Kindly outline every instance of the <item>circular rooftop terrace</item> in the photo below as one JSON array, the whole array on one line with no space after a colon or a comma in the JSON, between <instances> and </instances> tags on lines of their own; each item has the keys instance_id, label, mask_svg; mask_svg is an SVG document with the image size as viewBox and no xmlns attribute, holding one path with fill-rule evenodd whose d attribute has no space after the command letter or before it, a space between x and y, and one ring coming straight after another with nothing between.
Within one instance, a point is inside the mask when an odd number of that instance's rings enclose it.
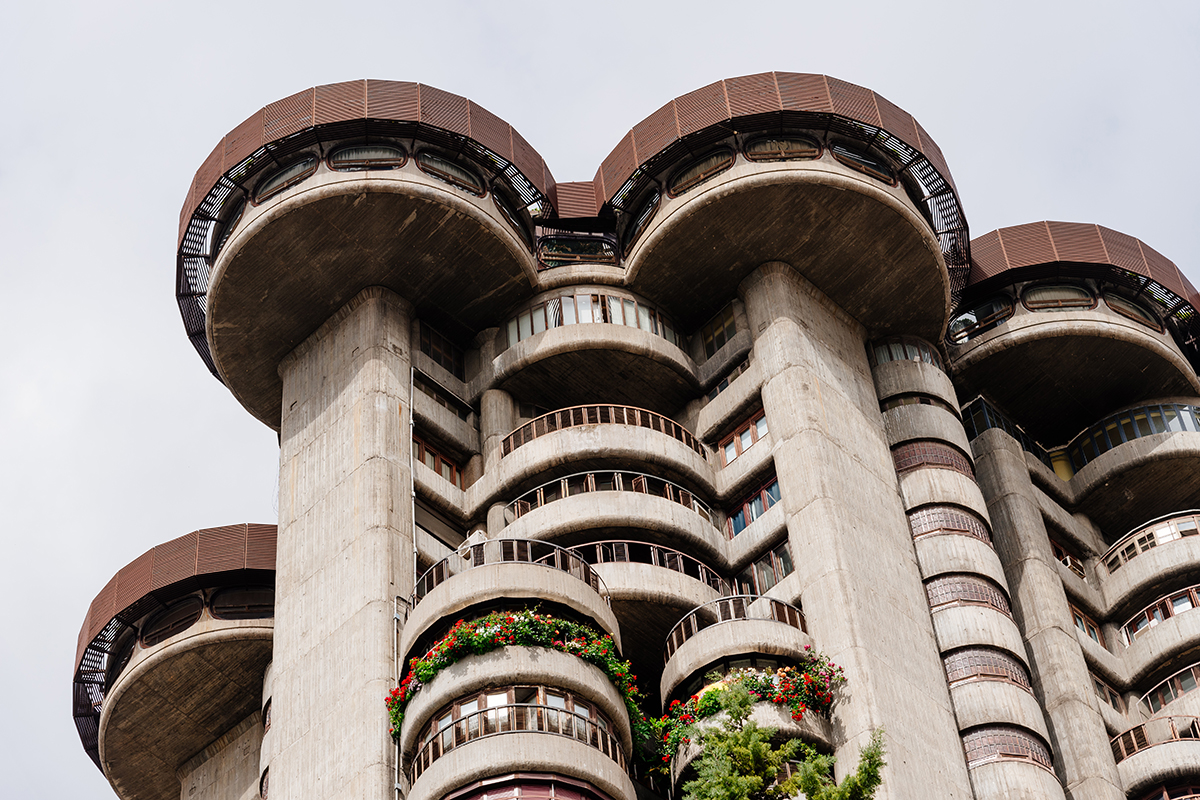
<instances>
[{"instance_id":1,"label":"circular rooftop terrace","mask_svg":"<svg viewBox=\"0 0 1200 800\"><path fill-rule=\"evenodd\" d=\"M953 181L939 147L913 117L868 89L822 75L771 72L722 80L674 99L634 127L602 163L593 181L557 184L542 158L513 127L466 98L416 83L366 80L313 87L260 109L227 134L198 169L181 212L177 259L177 298L189 338L213 373L220 375L206 336L210 281L221 239L229 234L232 201L248 195L263 173L284 167L302 151L323 150L334 142L405 139L430 144L444 153L458 154L488 171L529 209L536 209L542 224L570 226L569 220L589 218L608 229L632 218L628 205L639 201L664 171L736 134L806 130L856 141L890 159L898 175L918 189L913 198L939 242L955 294L965 285L969 261L967 227Z\"/></svg>"}]
</instances>

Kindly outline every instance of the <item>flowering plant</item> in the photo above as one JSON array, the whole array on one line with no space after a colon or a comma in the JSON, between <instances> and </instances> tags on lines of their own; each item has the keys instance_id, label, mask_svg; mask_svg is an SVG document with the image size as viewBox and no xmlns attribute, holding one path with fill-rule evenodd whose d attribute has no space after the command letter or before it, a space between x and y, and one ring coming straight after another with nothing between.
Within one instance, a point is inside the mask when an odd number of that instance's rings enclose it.
<instances>
[{"instance_id":1,"label":"flowering plant","mask_svg":"<svg viewBox=\"0 0 1200 800\"><path fill-rule=\"evenodd\" d=\"M391 691L386 699L393 738L398 738L406 706L422 684L429 682L441 671L468 656L485 653L507 646L537 646L571 654L599 668L622 696L632 721L635 739L646 739L651 735L650 726L641 708L643 696L636 686L636 675L632 674L630 662L618 659L616 646L611 637L589 626L539 612L534 608L515 612L493 612L479 619L467 621L461 619L422 656L410 659L408 673L399 686Z\"/></svg>"}]
</instances>

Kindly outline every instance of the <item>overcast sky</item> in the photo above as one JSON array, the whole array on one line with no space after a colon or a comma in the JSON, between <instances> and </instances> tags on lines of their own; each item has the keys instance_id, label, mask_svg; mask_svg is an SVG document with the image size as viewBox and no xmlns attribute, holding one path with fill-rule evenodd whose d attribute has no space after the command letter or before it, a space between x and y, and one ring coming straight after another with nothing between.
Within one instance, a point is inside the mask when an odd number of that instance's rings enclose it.
<instances>
[{"instance_id":1,"label":"overcast sky","mask_svg":"<svg viewBox=\"0 0 1200 800\"><path fill-rule=\"evenodd\" d=\"M0 795L6 798L110 798L112 790L81 749L70 715L70 689L76 638L91 599L117 570L154 545L200 527L276 519L276 435L256 421L210 376L184 335L172 290L178 213L196 168L225 133L259 107L311 85L362 78L420 81L470 98L514 125L545 158L558 181L588 180L625 131L669 99L721 78L769 70L824 73L874 89L915 116L940 144L956 179L973 237L1006 225L1046 219L1099 223L1141 238L1171 259L1200 286L1199 199L1195 150L1200 63L1200 2L858 3L809 2L405 3L145 3L10 3L0 33L0 253L0 453L0 507L5 547L0 585Z\"/></svg>"}]
</instances>

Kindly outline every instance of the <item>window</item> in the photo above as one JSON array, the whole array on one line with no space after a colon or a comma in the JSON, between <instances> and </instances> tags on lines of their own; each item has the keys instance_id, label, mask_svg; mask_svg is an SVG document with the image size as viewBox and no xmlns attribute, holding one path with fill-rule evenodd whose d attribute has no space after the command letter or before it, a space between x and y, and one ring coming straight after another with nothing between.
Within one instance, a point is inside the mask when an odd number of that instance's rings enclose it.
<instances>
[{"instance_id":1,"label":"window","mask_svg":"<svg viewBox=\"0 0 1200 800\"><path fill-rule=\"evenodd\" d=\"M656 211L662 194L657 189L649 194L637 213L633 223L628 231L625 248L627 252L645 230Z\"/></svg>"},{"instance_id":2,"label":"window","mask_svg":"<svg viewBox=\"0 0 1200 800\"><path fill-rule=\"evenodd\" d=\"M874 342L868 349L872 367L895 361L921 361L936 367L944 372L944 367L939 353L933 346L923 340L912 337L892 337L881 341Z\"/></svg>"},{"instance_id":3,"label":"window","mask_svg":"<svg viewBox=\"0 0 1200 800\"><path fill-rule=\"evenodd\" d=\"M1200 432L1200 406L1165 404L1131 409L1101 421L1076 437L1068 447L1068 453L1073 467L1077 471L1083 468L1087 463L1121 444L1152 434L1181 432L1185 431Z\"/></svg>"},{"instance_id":4,"label":"window","mask_svg":"<svg viewBox=\"0 0 1200 800\"><path fill-rule=\"evenodd\" d=\"M465 380L465 362L463 350L455 345L448 339L433 329L423 321L420 321L420 351L431 357L433 361L444 368L460 380Z\"/></svg>"},{"instance_id":5,"label":"window","mask_svg":"<svg viewBox=\"0 0 1200 800\"><path fill-rule=\"evenodd\" d=\"M1155 523L1126 537L1113 548L1105 558L1105 563L1110 573L1116 571L1127 562L1156 547L1184 537L1194 536L1200 533L1200 516L1189 515Z\"/></svg>"},{"instance_id":6,"label":"window","mask_svg":"<svg viewBox=\"0 0 1200 800\"><path fill-rule=\"evenodd\" d=\"M214 594L210 603L211 614L216 618L230 620L270 618L274 616L274 586L245 586L221 589Z\"/></svg>"},{"instance_id":7,"label":"window","mask_svg":"<svg viewBox=\"0 0 1200 800\"><path fill-rule=\"evenodd\" d=\"M795 667L793 662L775 657L748 654L724 658L711 663L693 673L693 677L674 691L671 699L678 699L682 702L713 682L706 677L714 672L724 676L738 670L755 669L761 671L775 671L782 667Z\"/></svg>"},{"instance_id":8,"label":"window","mask_svg":"<svg viewBox=\"0 0 1200 800\"><path fill-rule=\"evenodd\" d=\"M1142 698L1142 703L1147 712L1152 714L1158 712L1165 706L1181 696L1193 692L1200 683L1200 664L1193 664L1167 679L1153 689Z\"/></svg>"},{"instance_id":9,"label":"window","mask_svg":"<svg viewBox=\"0 0 1200 800\"><path fill-rule=\"evenodd\" d=\"M193 595L175 602L149 619L142 631L141 640L143 646L148 647L158 644L190 627L201 618L204 608L204 602L199 596Z\"/></svg>"},{"instance_id":10,"label":"window","mask_svg":"<svg viewBox=\"0 0 1200 800\"><path fill-rule=\"evenodd\" d=\"M424 172L441 181L480 197L486 193L483 182L474 172L454 162L427 151L423 151L417 155L417 162L420 169Z\"/></svg>"},{"instance_id":11,"label":"window","mask_svg":"<svg viewBox=\"0 0 1200 800\"><path fill-rule=\"evenodd\" d=\"M672 197L679 196L714 177L730 168L734 162L734 155L732 151L726 150L719 150L694 161L675 175L670 182L668 194Z\"/></svg>"},{"instance_id":12,"label":"window","mask_svg":"<svg viewBox=\"0 0 1200 800\"><path fill-rule=\"evenodd\" d=\"M755 562L735 578L735 589L738 594L763 595L795 569L790 553L789 544L786 540Z\"/></svg>"},{"instance_id":13,"label":"window","mask_svg":"<svg viewBox=\"0 0 1200 800\"><path fill-rule=\"evenodd\" d=\"M1053 284L1028 287L1022 295L1022 301L1026 308L1037 311L1055 311L1079 308L1089 309L1095 307L1096 301L1090 292L1079 286L1067 284Z\"/></svg>"},{"instance_id":14,"label":"window","mask_svg":"<svg viewBox=\"0 0 1200 800\"><path fill-rule=\"evenodd\" d=\"M723 309L711 320L700 329L700 334L703 340L706 357L710 358L734 336L736 329L732 305L730 304Z\"/></svg>"},{"instance_id":15,"label":"window","mask_svg":"<svg viewBox=\"0 0 1200 800\"><path fill-rule=\"evenodd\" d=\"M448 410L464 421L468 421L471 411L470 407L453 395L419 372L414 372L414 387L423 394L429 397L440 406Z\"/></svg>"},{"instance_id":16,"label":"window","mask_svg":"<svg viewBox=\"0 0 1200 800\"><path fill-rule=\"evenodd\" d=\"M992 544L991 534L983 521L972 513L960 508L946 505L934 505L922 507L907 514L914 539L925 535L944 534L956 534L972 536L990 545Z\"/></svg>"},{"instance_id":17,"label":"window","mask_svg":"<svg viewBox=\"0 0 1200 800\"><path fill-rule=\"evenodd\" d=\"M414 435L412 442L414 459L421 462L460 489L463 488L461 468L454 462L439 453Z\"/></svg>"},{"instance_id":18,"label":"window","mask_svg":"<svg viewBox=\"0 0 1200 800\"><path fill-rule=\"evenodd\" d=\"M1056 559L1079 577L1086 580L1086 574L1081 560L1056 541L1051 538L1050 542L1053 554Z\"/></svg>"},{"instance_id":19,"label":"window","mask_svg":"<svg viewBox=\"0 0 1200 800\"><path fill-rule=\"evenodd\" d=\"M976 575L963 573L938 576L926 582L927 595L931 610L946 606L969 605L982 605L991 607L1011 617L1011 612L1007 596L1001 588L988 579Z\"/></svg>"},{"instance_id":20,"label":"window","mask_svg":"<svg viewBox=\"0 0 1200 800\"><path fill-rule=\"evenodd\" d=\"M794 135L785 137L766 137L753 140L746 145L744 153L748 161L763 162L817 159L821 154L822 148L818 142L807 137Z\"/></svg>"},{"instance_id":21,"label":"window","mask_svg":"<svg viewBox=\"0 0 1200 800\"><path fill-rule=\"evenodd\" d=\"M749 368L749 361L745 360L735 367L725 376L710 390L706 396L706 400L710 402L713 400L731 384L735 379Z\"/></svg>"},{"instance_id":22,"label":"window","mask_svg":"<svg viewBox=\"0 0 1200 800\"><path fill-rule=\"evenodd\" d=\"M1103 295L1105 301L1109 308L1121 315L1161 332L1163 329L1155 315L1139 302L1106 291Z\"/></svg>"},{"instance_id":23,"label":"window","mask_svg":"<svg viewBox=\"0 0 1200 800\"><path fill-rule=\"evenodd\" d=\"M1108 685L1093 674L1089 673L1093 683L1093 687L1098 697L1104 702L1120 713L1124 714L1124 706L1120 695Z\"/></svg>"},{"instance_id":24,"label":"window","mask_svg":"<svg viewBox=\"0 0 1200 800\"><path fill-rule=\"evenodd\" d=\"M1200 585L1189 587L1158 599L1127 622L1122 629L1124 639L1127 646L1142 634L1167 619L1200 607Z\"/></svg>"},{"instance_id":25,"label":"window","mask_svg":"<svg viewBox=\"0 0 1200 800\"><path fill-rule=\"evenodd\" d=\"M760 409L747 421L739 426L737 430L721 442L719 446L723 461L723 465L728 465L755 443L766 436L768 432L764 411Z\"/></svg>"},{"instance_id":26,"label":"window","mask_svg":"<svg viewBox=\"0 0 1200 800\"><path fill-rule=\"evenodd\" d=\"M1054 769L1049 749L1034 735L1022 729L1011 726L986 726L972 730L962 736L968 769L981 764L997 760L1016 759L1031 761L1049 770Z\"/></svg>"},{"instance_id":27,"label":"window","mask_svg":"<svg viewBox=\"0 0 1200 800\"><path fill-rule=\"evenodd\" d=\"M1091 638L1102 647L1106 647L1100 627L1089 617L1074 606L1069 604L1069 609L1071 613L1074 624L1078 629Z\"/></svg>"},{"instance_id":28,"label":"window","mask_svg":"<svg viewBox=\"0 0 1200 800\"><path fill-rule=\"evenodd\" d=\"M949 327L948 340L954 344L961 344L997 327L1009 318L1013 312L1013 301L1005 296L995 296L967 310L959 312L952 320Z\"/></svg>"},{"instance_id":29,"label":"window","mask_svg":"<svg viewBox=\"0 0 1200 800\"><path fill-rule=\"evenodd\" d=\"M627 297L597 293L569 295L553 298L529 308L508 321L507 331L508 347L549 329L566 325L593 323L613 324L636 328L660 336L675 345L681 346L674 327L665 317L642 301Z\"/></svg>"},{"instance_id":30,"label":"window","mask_svg":"<svg viewBox=\"0 0 1200 800\"><path fill-rule=\"evenodd\" d=\"M907 405L926 405L936 407L958 416L958 411L944 401L932 395L913 392L892 396L880 403L881 412Z\"/></svg>"},{"instance_id":31,"label":"window","mask_svg":"<svg viewBox=\"0 0 1200 800\"><path fill-rule=\"evenodd\" d=\"M317 168L317 160L315 156L309 155L273 173L259 183L254 195L255 202L260 203L296 184L304 180L315 172Z\"/></svg>"},{"instance_id":32,"label":"window","mask_svg":"<svg viewBox=\"0 0 1200 800\"><path fill-rule=\"evenodd\" d=\"M883 158L872 153L857 151L836 143L831 150L835 159L853 169L889 185L895 185L897 181L893 169Z\"/></svg>"},{"instance_id":33,"label":"window","mask_svg":"<svg viewBox=\"0 0 1200 800\"><path fill-rule=\"evenodd\" d=\"M612 242L604 238L594 237L581 237L552 236L540 238L538 245L538 256L541 267L549 268L579 264L600 264L616 266L617 261L617 252Z\"/></svg>"},{"instance_id":34,"label":"window","mask_svg":"<svg viewBox=\"0 0 1200 800\"><path fill-rule=\"evenodd\" d=\"M947 680L950 685L972 680L999 680L1014 683L1027 690L1031 690L1031 682L1025 666L1022 662L1007 652L992 647L970 647L952 652L944 657Z\"/></svg>"},{"instance_id":35,"label":"window","mask_svg":"<svg viewBox=\"0 0 1200 800\"><path fill-rule=\"evenodd\" d=\"M773 476L769 482L756 491L743 501L734 513L729 517L728 528L728 535L732 537L737 535L779 501L780 497L778 481Z\"/></svg>"},{"instance_id":36,"label":"window","mask_svg":"<svg viewBox=\"0 0 1200 800\"><path fill-rule=\"evenodd\" d=\"M974 479L973 469L970 462L960 451L949 445L934 441L919 441L900 445L893 450L893 456L896 473L901 474L916 469L926 467L948 469L955 471Z\"/></svg>"},{"instance_id":37,"label":"window","mask_svg":"<svg viewBox=\"0 0 1200 800\"><path fill-rule=\"evenodd\" d=\"M369 145L363 144L344 147L334 152L329 158L329 164L332 169L339 171L389 170L401 167L407 162L406 152L400 147L389 145Z\"/></svg>"}]
</instances>

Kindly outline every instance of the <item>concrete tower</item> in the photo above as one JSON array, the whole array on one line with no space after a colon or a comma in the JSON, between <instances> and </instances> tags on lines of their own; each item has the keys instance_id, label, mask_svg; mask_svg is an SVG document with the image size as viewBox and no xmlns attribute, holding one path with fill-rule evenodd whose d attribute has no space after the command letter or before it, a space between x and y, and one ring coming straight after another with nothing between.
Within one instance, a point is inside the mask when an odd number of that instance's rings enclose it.
<instances>
[{"instance_id":1,"label":"concrete tower","mask_svg":"<svg viewBox=\"0 0 1200 800\"><path fill-rule=\"evenodd\" d=\"M177 294L188 335L213 374L280 439L279 523L198 530L147 552L115 576L93 603L80 634L74 700L82 742L123 800L549 798L639 800L678 795L696 751L678 752L666 780L645 775L622 697L596 666L546 648L506 647L459 661L419 689L393 744L382 699L457 620L534 606L611 635L657 711L716 671L792 664L814 646L844 667L848 682L829 713L794 722L765 703L761 715L851 767L875 727L887 731L883 798L1174 798L1200 796L1200 613L1200 480L1199 295L1172 263L1135 238L1093 225L1044 222L996 231L971 242L955 184L939 149L915 118L870 90L817 74L769 73L720 81L671 101L629 131L588 182L559 183L519 132L470 100L416 83L360 81L316 87L264 107L228 134L199 168L180 215Z\"/></svg>"}]
</instances>

